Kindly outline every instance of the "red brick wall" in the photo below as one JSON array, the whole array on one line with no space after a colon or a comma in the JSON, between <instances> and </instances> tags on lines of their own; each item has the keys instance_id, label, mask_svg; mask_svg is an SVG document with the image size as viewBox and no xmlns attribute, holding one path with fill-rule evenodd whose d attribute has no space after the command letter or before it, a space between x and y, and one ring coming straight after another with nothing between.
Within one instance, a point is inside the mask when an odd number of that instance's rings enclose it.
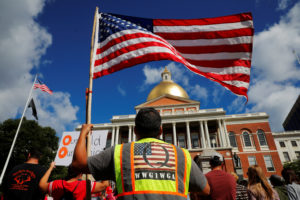
<instances>
[{"instance_id":1,"label":"red brick wall","mask_svg":"<svg viewBox=\"0 0 300 200\"><path fill-rule=\"evenodd\" d=\"M240 157L244 174L244 177L247 178L247 171L249 166L248 157L249 156L256 156L256 160L258 165L262 168L266 176L268 177L273 174L275 174L280 175L283 168L277 151L273 136L272 135L270 127L268 122L265 122L261 123L238 124L231 125L227 125L227 128L228 132L234 132L236 136L237 143L239 152L237 153ZM245 129L246 130L252 135L252 142L256 150L252 151L248 153L244 151L243 150L242 133ZM261 149L258 138L257 134L256 134L259 129L263 130L265 133L265 135L269 149L265 151ZM274 172L268 172L266 168L265 163L263 156L264 155L271 155L275 170Z\"/></svg>"}]
</instances>

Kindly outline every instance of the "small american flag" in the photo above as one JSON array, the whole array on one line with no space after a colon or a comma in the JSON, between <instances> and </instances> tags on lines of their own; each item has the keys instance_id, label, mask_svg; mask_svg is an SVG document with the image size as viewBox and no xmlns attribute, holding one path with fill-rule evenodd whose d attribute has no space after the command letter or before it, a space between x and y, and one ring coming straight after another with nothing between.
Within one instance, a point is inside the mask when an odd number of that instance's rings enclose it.
<instances>
[{"instance_id":1,"label":"small american flag","mask_svg":"<svg viewBox=\"0 0 300 200\"><path fill-rule=\"evenodd\" d=\"M52 89L51 91L44 83L42 83L38 78L34 85L34 89L40 88L39 89L50 94L51 96L53 93Z\"/></svg>"},{"instance_id":2,"label":"small american flag","mask_svg":"<svg viewBox=\"0 0 300 200\"><path fill-rule=\"evenodd\" d=\"M152 170L156 171L157 170L162 171L166 170L167 171L175 171L175 156L174 151L172 146L168 144L158 143L135 143L134 146L134 167L136 171L147 171Z\"/></svg>"},{"instance_id":3,"label":"small american flag","mask_svg":"<svg viewBox=\"0 0 300 200\"><path fill-rule=\"evenodd\" d=\"M97 22L95 38L97 42L95 46L93 60L93 74L94 78L100 77L135 65L151 61L162 60L172 60L184 64L187 68L196 73L220 84L234 93L240 95L247 97L247 91L249 86L253 36L254 32L251 12L221 17L200 19L171 20L149 19L101 13Z\"/></svg>"}]
</instances>

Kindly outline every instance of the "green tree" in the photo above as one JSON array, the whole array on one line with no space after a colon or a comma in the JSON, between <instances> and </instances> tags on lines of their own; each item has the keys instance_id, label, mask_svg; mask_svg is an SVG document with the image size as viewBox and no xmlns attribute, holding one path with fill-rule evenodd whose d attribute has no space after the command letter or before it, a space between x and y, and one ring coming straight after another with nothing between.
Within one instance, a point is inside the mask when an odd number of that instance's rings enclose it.
<instances>
[{"instance_id":1,"label":"green tree","mask_svg":"<svg viewBox=\"0 0 300 200\"><path fill-rule=\"evenodd\" d=\"M42 154L42 156L39 163L47 169L49 166L50 162L54 160L58 146L58 138L56 134L55 130L49 127L43 127L39 125L36 121L32 120L27 120L24 118L20 129L18 137L15 144L7 169L6 173L10 171L13 167L26 161L27 157L28 150L33 147L39 149ZM0 169L2 173L2 171L5 163L15 135L20 119L8 119L0 124ZM64 177L67 171L62 167L58 167L51 176L55 179Z\"/></svg>"},{"instance_id":2,"label":"green tree","mask_svg":"<svg viewBox=\"0 0 300 200\"><path fill-rule=\"evenodd\" d=\"M298 160L291 162L284 163L284 167L283 165L284 168L289 168L293 169L298 177L300 178L300 161L298 158Z\"/></svg>"}]
</instances>

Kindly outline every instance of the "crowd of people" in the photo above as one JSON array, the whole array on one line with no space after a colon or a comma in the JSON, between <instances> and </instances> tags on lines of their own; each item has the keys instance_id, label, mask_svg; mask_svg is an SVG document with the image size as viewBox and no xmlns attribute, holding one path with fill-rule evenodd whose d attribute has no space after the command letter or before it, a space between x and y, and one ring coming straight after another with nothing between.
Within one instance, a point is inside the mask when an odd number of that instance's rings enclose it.
<instances>
[{"instance_id":1,"label":"crowd of people","mask_svg":"<svg viewBox=\"0 0 300 200\"><path fill-rule=\"evenodd\" d=\"M91 193L92 199L111 200L127 200L131 199L142 200L182 200L186 199L197 200L283 200L300 200L300 187L298 178L292 169L287 168L282 170L282 177L274 175L267 179L260 166L254 165L248 168L248 180L242 180L234 173L228 173L223 170L224 162L224 157L216 152L211 155L209 162L212 171L204 174L193 160L187 150L164 142L158 139L162 132L161 125L161 118L158 112L152 108L143 108L136 114L134 131L138 142L127 143L108 148L96 155L87 158L86 137L92 130L94 125L88 124L82 125L81 132L75 148L72 164L68 167L68 176L63 180L54 180L49 182L50 175L55 166L53 161L48 170L39 165L40 155L37 150L30 151L26 162L13 168L6 176L3 185L4 193L3 200L19 199L23 200L55 199L74 199L83 200ZM92 174L96 181L88 181L82 180L82 174Z\"/></svg>"}]
</instances>

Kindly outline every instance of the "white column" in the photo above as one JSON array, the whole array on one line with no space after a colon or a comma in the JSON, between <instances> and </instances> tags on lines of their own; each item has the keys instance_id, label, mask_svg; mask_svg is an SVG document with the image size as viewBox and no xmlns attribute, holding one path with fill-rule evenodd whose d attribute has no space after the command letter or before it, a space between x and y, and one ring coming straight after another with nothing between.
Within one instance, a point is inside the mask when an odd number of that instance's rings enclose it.
<instances>
[{"instance_id":1,"label":"white column","mask_svg":"<svg viewBox=\"0 0 300 200\"><path fill-rule=\"evenodd\" d=\"M132 140L132 136L131 138L132 134L132 126L131 125L127 126L129 127L128 135L129 133L128 138L128 142L131 142Z\"/></svg>"},{"instance_id":2,"label":"white column","mask_svg":"<svg viewBox=\"0 0 300 200\"><path fill-rule=\"evenodd\" d=\"M225 133L225 138L227 142L227 147L231 147L230 146L229 134L228 134L225 120L224 119L222 120Z\"/></svg>"},{"instance_id":3,"label":"white column","mask_svg":"<svg viewBox=\"0 0 300 200\"><path fill-rule=\"evenodd\" d=\"M204 121L204 124L206 137L207 141L206 139L207 143L207 147L211 148L211 144L209 134L207 122L208 121Z\"/></svg>"},{"instance_id":4,"label":"white column","mask_svg":"<svg viewBox=\"0 0 300 200\"><path fill-rule=\"evenodd\" d=\"M206 145L205 137L204 133L205 135L203 127L203 121L200 121L200 130L201 142L201 146L202 148L206 148Z\"/></svg>"},{"instance_id":5,"label":"white column","mask_svg":"<svg viewBox=\"0 0 300 200\"><path fill-rule=\"evenodd\" d=\"M224 135L222 127L220 120L218 120L219 132L218 130L219 134L220 138L219 137L221 145L219 146L224 147L225 146Z\"/></svg>"},{"instance_id":6,"label":"white column","mask_svg":"<svg viewBox=\"0 0 300 200\"><path fill-rule=\"evenodd\" d=\"M176 123L174 122L172 123L173 127L173 144L177 146L177 139L176 134L177 136L176 131Z\"/></svg>"},{"instance_id":7,"label":"white column","mask_svg":"<svg viewBox=\"0 0 300 200\"><path fill-rule=\"evenodd\" d=\"M116 134L115 145L119 144L118 143L119 137L119 131L120 127L118 125L117 127Z\"/></svg>"},{"instance_id":8,"label":"white column","mask_svg":"<svg viewBox=\"0 0 300 200\"><path fill-rule=\"evenodd\" d=\"M112 147L114 144L115 132L115 128L113 125L112 129L112 133L111 144Z\"/></svg>"},{"instance_id":9,"label":"white column","mask_svg":"<svg viewBox=\"0 0 300 200\"><path fill-rule=\"evenodd\" d=\"M220 129L218 129L217 132L217 139L219 142L219 146L222 147L223 147L223 145L221 137Z\"/></svg>"},{"instance_id":10,"label":"white column","mask_svg":"<svg viewBox=\"0 0 300 200\"><path fill-rule=\"evenodd\" d=\"M134 131L133 132L133 139L134 143L136 140L136 135Z\"/></svg>"},{"instance_id":11,"label":"white column","mask_svg":"<svg viewBox=\"0 0 300 200\"><path fill-rule=\"evenodd\" d=\"M191 149L191 140L190 131L189 122L186 122L187 137L187 138L188 143L187 141L188 149Z\"/></svg>"}]
</instances>

